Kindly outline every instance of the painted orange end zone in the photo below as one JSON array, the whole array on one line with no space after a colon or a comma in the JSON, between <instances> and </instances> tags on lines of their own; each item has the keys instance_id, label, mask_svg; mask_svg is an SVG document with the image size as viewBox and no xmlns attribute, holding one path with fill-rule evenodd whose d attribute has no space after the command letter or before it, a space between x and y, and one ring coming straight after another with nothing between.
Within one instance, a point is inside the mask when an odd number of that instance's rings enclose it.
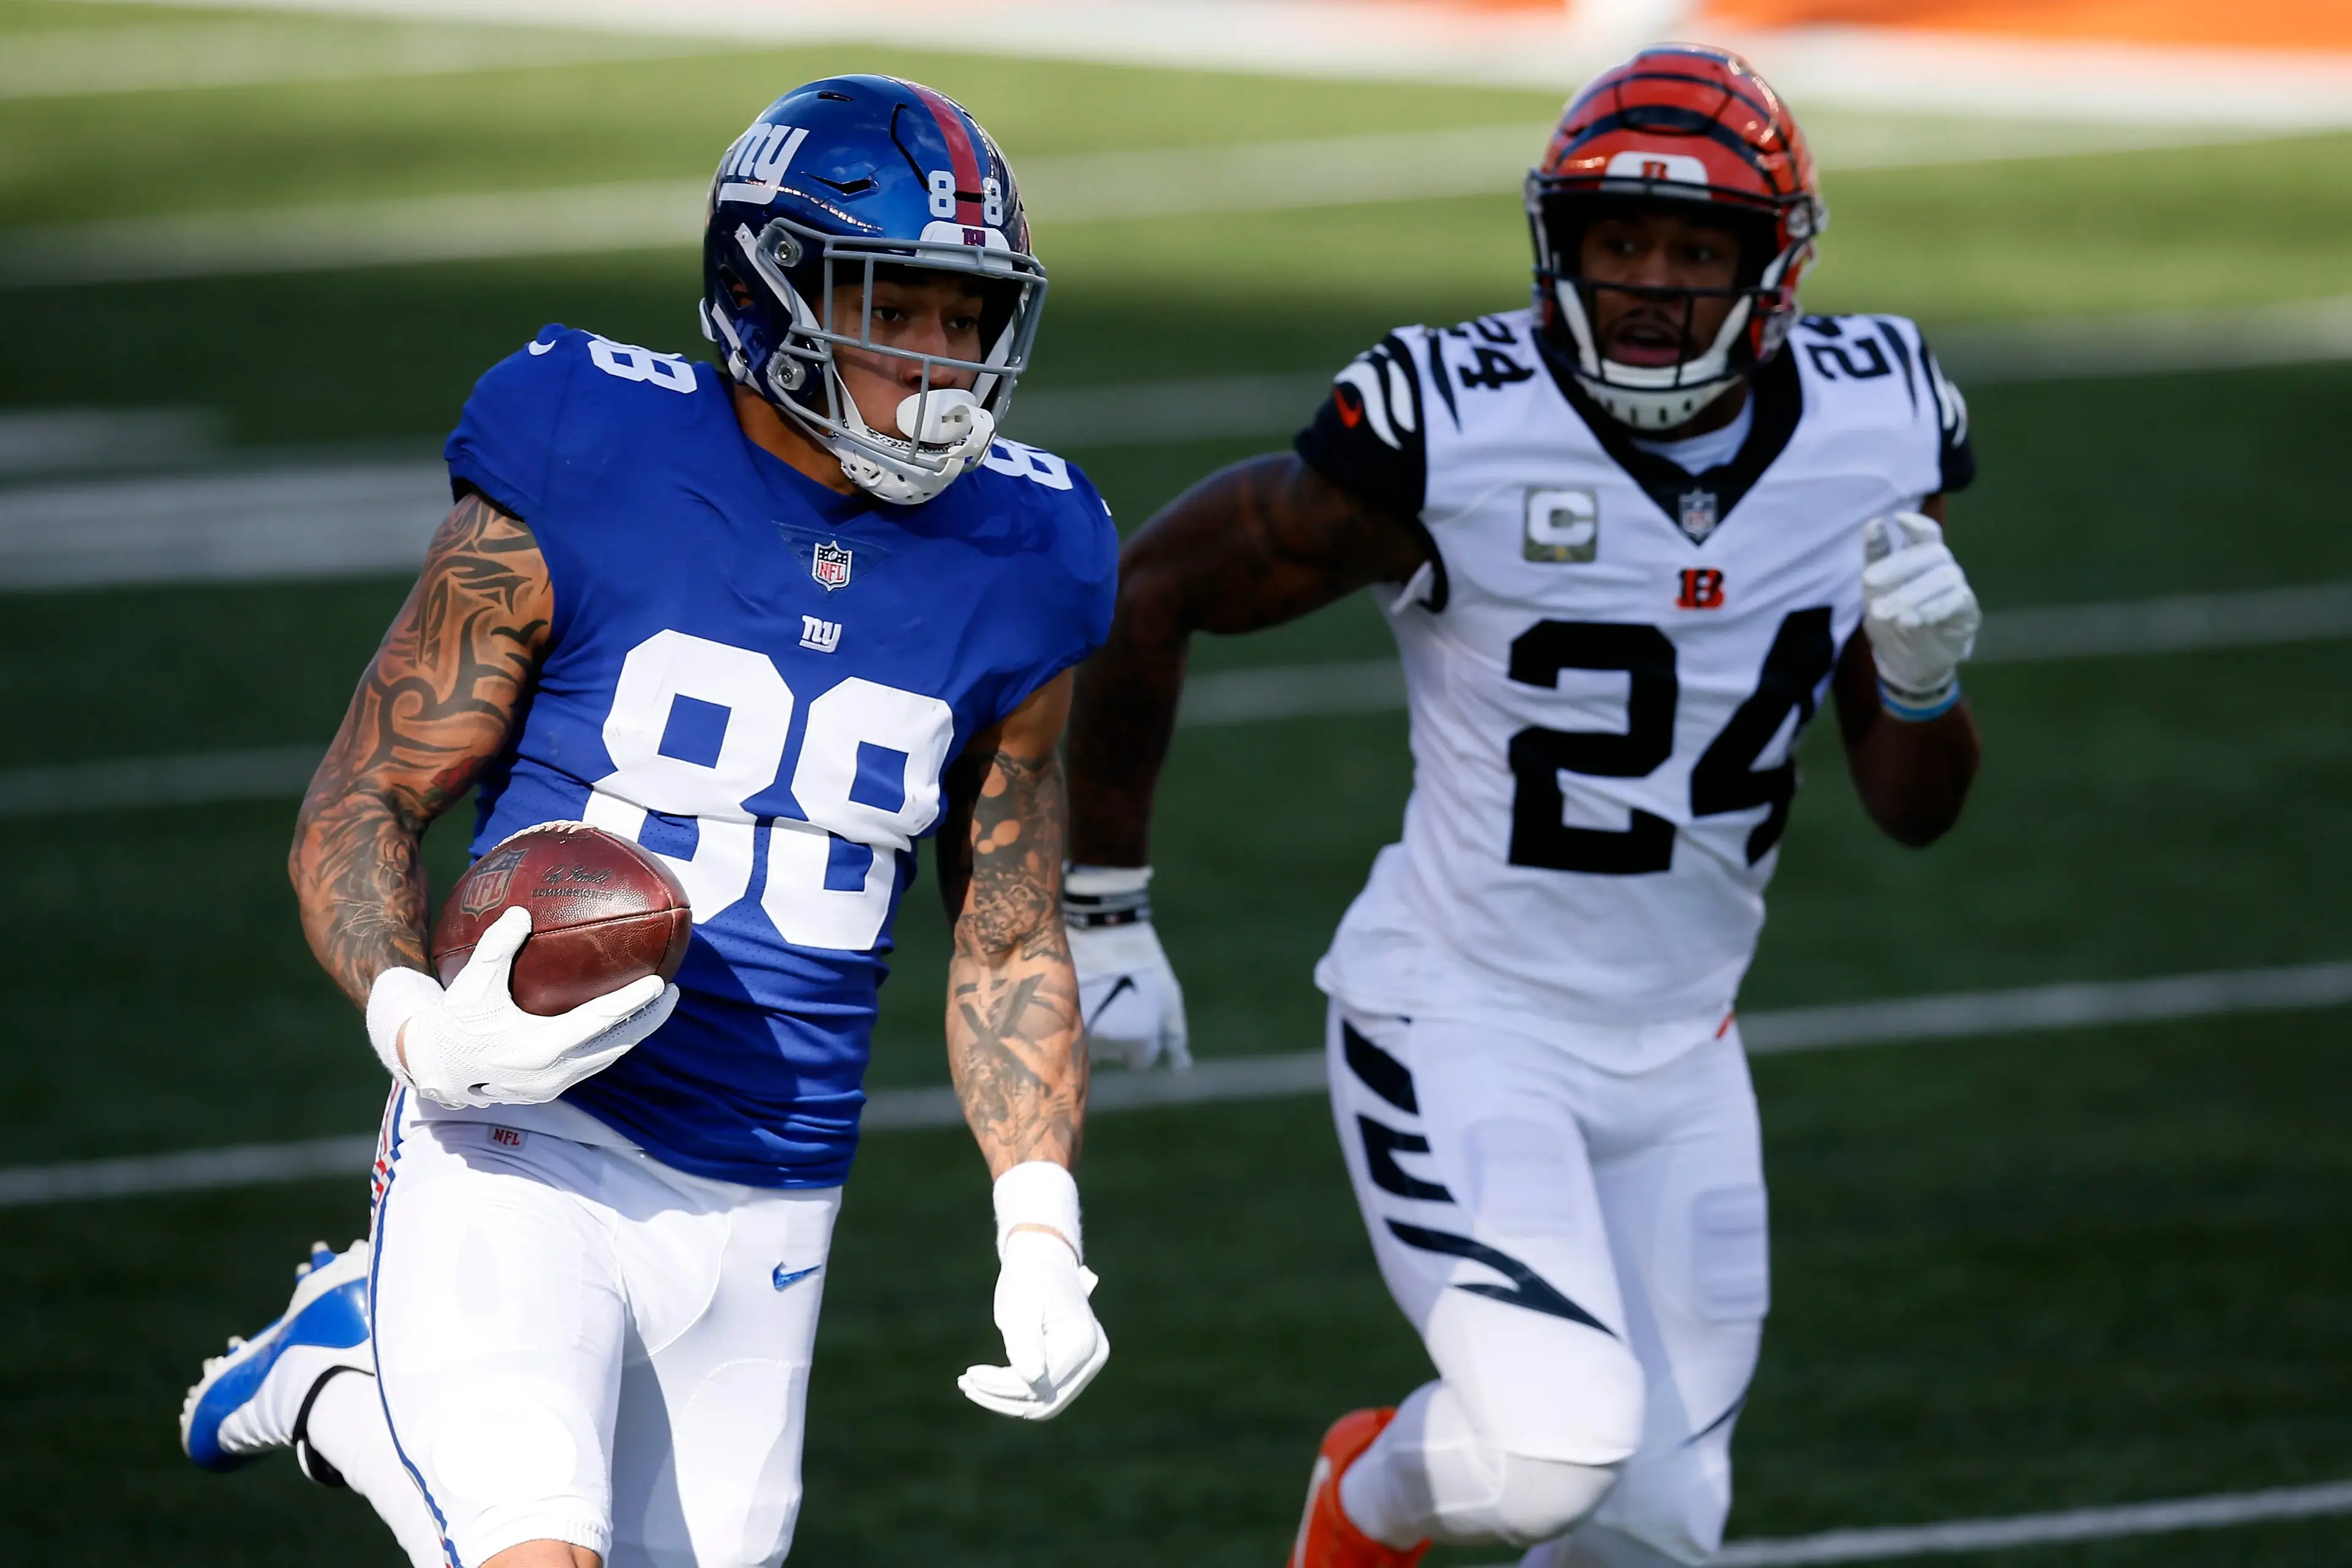
<instances>
[{"instance_id":1,"label":"painted orange end zone","mask_svg":"<svg viewBox=\"0 0 2352 1568\"><path fill-rule=\"evenodd\" d=\"M2210 0L1713 0L1702 8L1700 24L1760 29L1823 26L1850 26L2058 39L2352 52L2352 5L2341 0L2266 0L2257 5L2221 5Z\"/></svg>"}]
</instances>

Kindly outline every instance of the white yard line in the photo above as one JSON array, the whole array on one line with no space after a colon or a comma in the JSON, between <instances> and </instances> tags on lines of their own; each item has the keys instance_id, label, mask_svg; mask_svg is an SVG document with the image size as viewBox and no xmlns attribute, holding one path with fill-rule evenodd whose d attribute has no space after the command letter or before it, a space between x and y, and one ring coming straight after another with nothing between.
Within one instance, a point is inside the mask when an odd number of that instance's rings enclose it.
<instances>
[{"instance_id":1,"label":"white yard line","mask_svg":"<svg viewBox=\"0 0 2352 1568\"><path fill-rule=\"evenodd\" d=\"M2352 962L2117 982L2069 984L1742 1015L1741 1029L1751 1056L2335 1006L2352 1002ZM373 1138L356 1136L0 1169L0 1208L85 1199L197 1191L360 1173L372 1156ZM1089 1105L1095 1112L1280 1098L1321 1092L1326 1079L1322 1052L1202 1061L1186 1073L1102 1074L1094 1084ZM873 1131L954 1127L963 1120L951 1089L936 1087L877 1090L869 1099L863 1125Z\"/></svg>"},{"instance_id":2,"label":"white yard line","mask_svg":"<svg viewBox=\"0 0 2352 1568\"><path fill-rule=\"evenodd\" d=\"M1772 1055L1858 1047L2336 1006L2352 1002L2352 961L2284 967L2187 974L2134 981L2060 984L1999 991L1945 994L1907 999L1742 1014L1739 1029L1750 1055Z\"/></svg>"},{"instance_id":3,"label":"white yard line","mask_svg":"<svg viewBox=\"0 0 2352 1568\"><path fill-rule=\"evenodd\" d=\"M2118 376L2335 362L2352 358L2352 295L2335 299L2200 311L2134 312L2108 316L2026 320L1950 329L1934 333L1930 341L1945 367L1962 385Z\"/></svg>"},{"instance_id":4,"label":"white yard line","mask_svg":"<svg viewBox=\"0 0 2352 1568\"><path fill-rule=\"evenodd\" d=\"M323 745L305 744L17 768L0 770L0 819L89 812L195 806L249 801L294 800L305 789L321 757Z\"/></svg>"},{"instance_id":5,"label":"white yard line","mask_svg":"<svg viewBox=\"0 0 2352 1568\"><path fill-rule=\"evenodd\" d=\"M0 592L202 582L310 581L383 574L413 576L451 502L446 468L438 461L427 459L82 481L0 489Z\"/></svg>"},{"instance_id":6,"label":"white yard line","mask_svg":"<svg viewBox=\"0 0 2352 1568\"><path fill-rule=\"evenodd\" d=\"M2332 639L2352 635L2352 583L2326 583L2308 586L1999 611L1988 615L1974 660L1980 664L2021 663L2069 658L2149 655Z\"/></svg>"},{"instance_id":7,"label":"white yard line","mask_svg":"<svg viewBox=\"0 0 2352 1568\"><path fill-rule=\"evenodd\" d=\"M2330 1516L2352 1512L2352 1480L2316 1485L1917 1526L1837 1531L1806 1537L1728 1542L1713 1562L1724 1568L1796 1568L1801 1565L1880 1562L1928 1555L1964 1553Z\"/></svg>"},{"instance_id":8,"label":"white yard line","mask_svg":"<svg viewBox=\"0 0 2352 1568\"><path fill-rule=\"evenodd\" d=\"M0 413L0 480L19 481L68 473L118 473L126 468L145 468L194 466L216 456L225 418L205 409L161 407L120 409L79 408L36 409Z\"/></svg>"},{"instance_id":9,"label":"white yard line","mask_svg":"<svg viewBox=\"0 0 2352 1568\"><path fill-rule=\"evenodd\" d=\"M1711 1562L1720 1568L1798 1568L1804 1565L1886 1562L1923 1556L1967 1553L2340 1515L2352 1512L2352 1480L2000 1518L1955 1521L1926 1525L1845 1530L1791 1538L1729 1542Z\"/></svg>"},{"instance_id":10,"label":"white yard line","mask_svg":"<svg viewBox=\"0 0 2352 1568\"><path fill-rule=\"evenodd\" d=\"M2352 637L2352 582L2301 587L1990 612L1973 661L1977 666L2203 651ZM1394 658L1202 673L1187 680L1179 723L1204 727L1338 714L1396 710L1406 703L1402 670Z\"/></svg>"},{"instance_id":11,"label":"white yard line","mask_svg":"<svg viewBox=\"0 0 2352 1568\"><path fill-rule=\"evenodd\" d=\"M729 47L713 40L624 37L609 33L534 28L299 25L225 20L217 22L9 32L0 57L0 100L76 98L142 92L310 84L638 60L714 54Z\"/></svg>"},{"instance_id":12,"label":"white yard line","mask_svg":"<svg viewBox=\"0 0 2352 1568\"><path fill-rule=\"evenodd\" d=\"M229 212L166 213L0 231L0 289L685 247L698 243L707 181L686 179L354 200ZM1030 213L1041 225L1313 208L1516 193L1549 128L1516 123L1223 145L1021 156L1015 163ZM1832 172L2035 157L2260 138L2269 132L2152 124L2065 128L2044 121L1964 121L1828 113L1818 117L1821 163Z\"/></svg>"},{"instance_id":13,"label":"white yard line","mask_svg":"<svg viewBox=\"0 0 2352 1568\"><path fill-rule=\"evenodd\" d=\"M447 504L446 473L436 461L413 461L280 468L0 487L0 592L180 582L317 579L411 572ZM2057 320L1955 330L1938 335L1943 357L1964 385L2352 360L2352 297L2234 311ZM1037 444L1063 448L1278 438L1302 423L1329 384L1324 373L1292 373L1035 390L1022 395L1011 410L1009 432ZM0 417L0 471L81 466L110 442L137 458L202 451L204 416L184 411L28 413ZM2058 628L2033 636L2100 638L2105 631ZM2239 640L2261 640L2252 625Z\"/></svg>"},{"instance_id":14,"label":"white yard line","mask_svg":"<svg viewBox=\"0 0 2352 1568\"><path fill-rule=\"evenodd\" d=\"M370 199L246 211L165 215L16 229L0 237L0 289L276 274L356 268L673 247L699 235L706 186L699 183L656 181L548 189Z\"/></svg>"},{"instance_id":15,"label":"white yard line","mask_svg":"<svg viewBox=\"0 0 2352 1568\"><path fill-rule=\"evenodd\" d=\"M1018 395L1009 416L1009 433L1031 443L1055 448L1129 445L1171 445L1203 439L1286 437L1307 421L1332 384L1329 372L1310 372L1194 378L1065 389L1041 388Z\"/></svg>"},{"instance_id":16,"label":"white yard line","mask_svg":"<svg viewBox=\"0 0 2352 1568\"><path fill-rule=\"evenodd\" d=\"M1976 662L1987 664L2206 651L2352 637L2352 583L2318 586L1992 613L1988 618ZM200 805L293 798L306 785L319 761L320 747L306 744L0 769L0 820L89 812ZM1188 680L1178 723L1197 729L1402 709L1405 700L1401 666L1386 658L1198 674Z\"/></svg>"},{"instance_id":17,"label":"white yard line","mask_svg":"<svg viewBox=\"0 0 2352 1568\"><path fill-rule=\"evenodd\" d=\"M0 1170L0 1207L35 1205L67 1201L214 1190L331 1176L356 1178L366 1171L379 1140L373 1134L353 1134L273 1144L250 1144L148 1156L134 1156Z\"/></svg>"},{"instance_id":18,"label":"white yard line","mask_svg":"<svg viewBox=\"0 0 2352 1568\"><path fill-rule=\"evenodd\" d=\"M1888 1561L1918 1556L1970 1552L2339 1515L2352 1511L2352 1480L2316 1485L1919 1526L1841 1531L1798 1538L1730 1542L1713 1562L1726 1568L1795 1568L1800 1565Z\"/></svg>"}]
</instances>

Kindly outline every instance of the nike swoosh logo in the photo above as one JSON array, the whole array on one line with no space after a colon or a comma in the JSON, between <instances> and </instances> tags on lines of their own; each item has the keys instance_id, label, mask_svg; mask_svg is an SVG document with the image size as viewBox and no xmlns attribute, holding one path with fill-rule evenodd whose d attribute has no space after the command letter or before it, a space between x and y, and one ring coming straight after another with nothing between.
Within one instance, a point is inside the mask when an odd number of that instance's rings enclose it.
<instances>
[{"instance_id":1,"label":"nike swoosh logo","mask_svg":"<svg viewBox=\"0 0 2352 1568\"><path fill-rule=\"evenodd\" d=\"M1129 991L1137 990L1132 974L1121 974L1091 1016L1086 1020L1085 1026L1090 1032L1103 1015L1120 995Z\"/></svg>"},{"instance_id":2,"label":"nike swoosh logo","mask_svg":"<svg viewBox=\"0 0 2352 1568\"><path fill-rule=\"evenodd\" d=\"M772 1282L775 1290L782 1291L819 1271L823 1265L790 1271L781 1262L775 1268L772 1277Z\"/></svg>"},{"instance_id":3,"label":"nike swoosh logo","mask_svg":"<svg viewBox=\"0 0 2352 1568\"><path fill-rule=\"evenodd\" d=\"M528 345L528 351L533 356L541 356L551 351L556 345L551 342L542 343L535 341Z\"/></svg>"}]
</instances>

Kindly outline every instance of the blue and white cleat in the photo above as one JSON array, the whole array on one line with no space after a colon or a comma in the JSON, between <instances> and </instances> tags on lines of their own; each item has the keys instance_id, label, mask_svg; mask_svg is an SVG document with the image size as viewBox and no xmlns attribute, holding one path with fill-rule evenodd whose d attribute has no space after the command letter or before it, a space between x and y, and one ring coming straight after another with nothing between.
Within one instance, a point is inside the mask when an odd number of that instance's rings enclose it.
<instances>
[{"instance_id":1,"label":"blue and white cleat","mask_svg":"<svg viewBox=\"0 0 2352 1568\"><path fill-rule=\"evenodd\" d=\"M231 1338L226 1353L205 1361L203 1376L188 1392L179 1421L184 1450L198 1466L214 1470L234 1469L278 1447L295 1447L306 1475L332 1485L341 1479L302 1449L303 1426L319 1388L340 1372L374 1373L366 1299L371 1247L363 1238L338 1255L320 1243L314 1244L310 1259L297 1269L298 1283L284 1315L249 1339Z\"/></svg>"}]
</instances>

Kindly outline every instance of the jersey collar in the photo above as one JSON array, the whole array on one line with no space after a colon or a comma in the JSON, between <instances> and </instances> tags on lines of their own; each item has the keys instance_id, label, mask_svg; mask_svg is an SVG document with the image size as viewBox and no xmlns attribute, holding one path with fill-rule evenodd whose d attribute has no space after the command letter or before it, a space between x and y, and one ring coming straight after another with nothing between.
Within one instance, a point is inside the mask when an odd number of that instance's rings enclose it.
<instances>
[{"instance_id":1,"label":"jersey collar","mask_svg":"<svg viewBox=\"0 0 2352 1568\"><path fill-rule=\"evenodd\" d=\"M1600 408L1578 385L1570 363L1538 332L1534 336L1538 352L1562 395L1609 456L1694 545L1703 545L1729 518L1741 500L1793 437L1803 409L1801 384L1791 355L1777 354L1749 378L1749 395L1754 404L1753 426L1747 439L1730 460L1695 476L1670 460L1639 448L1632 432Z\"/></svg>"}]
</instances>

